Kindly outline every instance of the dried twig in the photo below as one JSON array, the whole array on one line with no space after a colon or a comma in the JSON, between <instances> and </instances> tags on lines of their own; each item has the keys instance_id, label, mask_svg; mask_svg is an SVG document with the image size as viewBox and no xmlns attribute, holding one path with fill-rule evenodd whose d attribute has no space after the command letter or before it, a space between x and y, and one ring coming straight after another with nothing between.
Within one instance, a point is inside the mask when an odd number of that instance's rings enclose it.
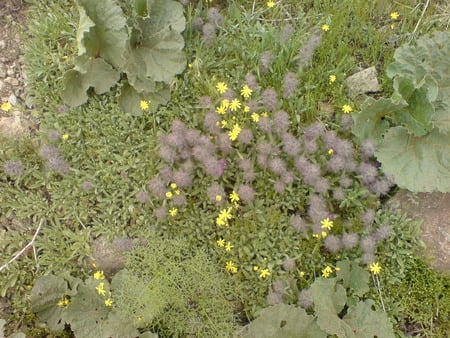
<instances>
[{"instance_id":1,"label":"dried twig","mask_svg":"<svg viewBox=\"0 0 450 338\"><path fill-rule=\"evenodd\" d=\"M35 257L36 261L37 259L36 250L34 246L35 239L36 239L42 227L44 220L42 218L37 229L33 237L29 243L21 250L10 260L6 263L0 267L0 272L7 268L9 264L10 264L13 262L23 254L29 247L33 246L33 250Z\"/></svg>"}]
</instances>

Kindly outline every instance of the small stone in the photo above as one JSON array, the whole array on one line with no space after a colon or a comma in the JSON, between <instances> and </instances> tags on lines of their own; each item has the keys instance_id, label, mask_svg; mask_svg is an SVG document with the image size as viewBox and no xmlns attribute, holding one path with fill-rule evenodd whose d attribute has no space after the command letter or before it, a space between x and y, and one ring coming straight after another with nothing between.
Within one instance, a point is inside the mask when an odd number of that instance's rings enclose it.
<instances>
[{"instance_id":1,"label":"small stone","mask_svg":"<svg viewBox=\"0 0 450 338\"><path fill-rule=\"evenodd\" d=\"M0 49L4 49L6 47L6 43L5 40L0 40Z\"/></svg>"},{"instance_id":2,"label":"small stone","mask_svg":"<svg viewBox=\"0 0 450 338\"><path fill-rule=\"evenodd\" d=\"M12 68L8 68L7 72L6 72L9 77L10 75L10 77L15 75L15 72L13 68L11 67Z\"/></svg>"},{"instance_id":3,"label":"small stone","mask_svg":"<svg viewBox=\"0 0 450 338\"><path fill-rule=\"evenodd\" d=\"M3 81L13 86L17 86L19 85L19 81L16 78L8 77Z\"/></svg>"},{"instance_id":4,"label":"small stone","mask_svg":"<svg viewBox=\"0 0 450 338\"><path fill-rule=\"evenodd\" d=\"M15 94L11 94L8 99L8 101L11 105L15 106L17 103L17 98Z\"/></svg>"},{"instance_id":5,"label":"small stone","mask_svg":"<svg viewBox=\"0 0 450 338\"><path fill-rule=\"evenodd\" d=\"M349 96L353 99L359 97L357 96L363 95L367 93L371 93L380 92L381 88L378 81L376 67L372 66L356 73L348 77L346 80L349 92Z\"/></svg>"}]
</instances>

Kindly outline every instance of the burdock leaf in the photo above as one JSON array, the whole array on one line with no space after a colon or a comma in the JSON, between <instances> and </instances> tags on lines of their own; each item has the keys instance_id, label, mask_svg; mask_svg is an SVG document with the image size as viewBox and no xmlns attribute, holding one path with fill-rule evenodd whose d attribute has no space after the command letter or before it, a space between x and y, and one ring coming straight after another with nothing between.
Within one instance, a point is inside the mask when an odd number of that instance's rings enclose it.
<instances>
[{"instance_id":1,"label":"burdock leaf","mask_svg":"<svg viewBox=\"0 0 450 338\"><path fill-rule=\"evenodd\" d=\"M123 85L119 99L119 103L121 110L127 113L137 116L141 115L145 112L141 110L140 105L140 101L143 100L149 102L149 108L148 113L152 113L156 110L158 106L167 103L170 98L170 92L167 86L160 83L156 83L153 91L149 92L138 93L133 87L127 84Z\"/></svg>"},{"instance_id":2,"label":"burdock leaf","mask_svg":"<svg viewBox=\"0 0 450 338\"><path fill-rule=\"evenodd\" d=\"M397 184L401 187L414 192L430 192L434 191L445 192L450 192L450 134L444 134L435 129L425 136L419 137L411 135L405 127L400 126L392 128L385 134L383 142L378 148L376 155L378 160L382 163L382 167L385 172L393 175Z\"/></svg>"},{"instance_id":3,"label":"burdock leaf","mask_svg":"<svg viewBox=\"0 0 450 338\"><path fill-rule=\"evenodd\" d=\"M78 42L84 46L79 52L79 54L85 54L91 57L96 58L100 57L117 68L123 65L128 36L126 24L126 19L122 10L114 0L104 0L100 1L94 0L78 0L80 7L80 23L78 35Z\"/></svg>"},{"instance_id":4,"label":"burdock leaf","mask_svg":"<svg viewBox=\"0 0 450 338\"><path fill-rule=\"evenodd\" d=\"M343 280L343 286L352 290L354 295L361 297L367 292L369 291L369 280L370 274L362 268L356 262L352 261L341 261L336 264L339 269L337 272L337 277Z\"/></svg>"}]
</instances>

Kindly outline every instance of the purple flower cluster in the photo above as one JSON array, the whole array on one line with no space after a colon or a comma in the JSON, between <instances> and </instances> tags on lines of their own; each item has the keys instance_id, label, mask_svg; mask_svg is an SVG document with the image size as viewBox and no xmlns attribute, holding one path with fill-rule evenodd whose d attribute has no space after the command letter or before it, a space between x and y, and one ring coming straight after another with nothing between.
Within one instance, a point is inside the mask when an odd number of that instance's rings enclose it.
<instances>
[{"instance_id":1,"label":"purple flower cluster","mask_svg":"<svg viewBox=\"0 0 450 338\"><path fill-rule=\"evenodd\" d=\"M42 145L39 150L39 155L42 159L46 160L47 167L51 170L55 171L62 174L68 173L70 170L70 166L63 158L60 151L57 147L50 145Z\"/></svg>"}]
</instances>

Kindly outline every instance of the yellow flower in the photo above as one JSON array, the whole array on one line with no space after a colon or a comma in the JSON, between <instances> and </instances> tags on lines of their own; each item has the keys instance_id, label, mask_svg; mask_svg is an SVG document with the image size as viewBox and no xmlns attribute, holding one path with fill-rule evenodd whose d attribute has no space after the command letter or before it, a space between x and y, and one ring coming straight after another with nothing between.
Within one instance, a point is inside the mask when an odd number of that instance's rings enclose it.
<instances>
[{"instance_id":1,"label":"yellow flower","mask_svg":"<svg viewBox=\"0 0 450 338\"><path fill-rule=\"evenodd\" d=\"M1 106L1 110L8 112L12 107L11 103L7 102L5 104L4 102Z\"/></svg>"},{"instance_id":2,"label":"yellow flower","mask_svg":"<svg viewBox=\"0 0 450 338\"><path fill-rule=\"evenodd\" d=\"M390 13L390 18L393 20L395 20L399 18L399 13L397 12L394 12Z\"/></svg>"},{"instance_id":3,"label":"yellow flower","mask_svg":"<svg viewBox=\"0 0 450 338\"><path fill-rule=\"evenodd\" d=\"M240 198L236 191L233 190L231 194L229 196L231 202L239 202Z\"/></svg>"},{"instance_id":4,"label":"yellow flower","mask_svg":"<svg viewBox=\"0 0 450 338\"><path fill-rule=\"evenodd\" d=\"M269 269L261 269L260 272L259 276L260 278L264 278L270 275L270 273Z\"/></svg>"},{"instance_id":5,"label":"yellow flower","mask_svg":"<svg viewBox=\"0 0 450 338\"><path fill-rule=\"evenodd\" d=\"M248 106L244 106L244 112L248 113L249 111L250 113L250 107Z\"/></svg>"},{"instance_id":6,"label":"yellow flower","mask_svg":"<svg viewBox=\"0 0 450 338\"><path fill-rule=\"evenodd\" d=\"M103 296L105 296L105 292L106 294L105 288L104 290L105 283L101 282L96 288L96 289L98 293L99 294Z\"/></svg>"},{"instance_id":7,"label":"yellow flower","mask_svg":"<svg viewBox=\"0 0 450 338\"><path fill-rule=\"evenodd\" d=\"M322 30L325 31L329 31L330 28L328 24L323 24L321 27Z\"/></svg>"},{"instance_id":8,"label":"yellow flower","mask_svg":"<svg viewBox=\"0 0 450 338\"><path fill-rule=\"evenodd\" d=\"M61 137L61 138L63 141L68 140L69 136L68 134L63 134Z\"/></svg>"},{"instance_id":9,"label":"yellow flower","mask_svg":"<svg viewBox=\"0 0 450 338\"><path fill-rule=\"evenodd\" d=\"M240 94L246 99L248 99L251 95L253 91L252 90L248 85L244 85L241 90Z\"/></svg>"},{"instance_id":10,"label":"yellow flower","mask_svg":"<svg viewBox=\"0 0 450 338\"><path fill-rule=\"evenodd\" d=\"M322 224L321 228L331 230L333 226L333 221L332 221L328 218L326 218L321 221L321 226Z\"/></svg>"},{"instance_id":11,"label":"yellow flower","mask_svg":"<svg viewBox=\"0 0 450 338\"><path fill-rule=\"evenodd\" d=\"M229 271L233 273L236 273L237 272L237 268L232 261L228 261L227 263L226 261L226 267L225 267L227 271Z\"/></svg>"},{"instance_id":12,"label":"yellow flower","mask_svg":"<svg viewBox=\"0 0 450 338\"><path fill-rule=\"evenodd\" d=\"M330 75L329 78L329 82L330 84L335 82L337 78L336 75Z\"/></svg>"},{"instance_id":13,"label":"yellow flower","mask_svg":"<svg viewBox=\"0 0 450 338\"><path fill-rule=\"evenodd\" d=\"M221 105L220 106L216 108L216 113L220 114L221 115L227 114L226 113L227 108L225 106Z\"/></svg>"},{"instance_id":14,"label":"yellow flower","mask_svg":"<svg viewBox=\"0 0 450 338\"><path fill-rule=\"evenodd\" d=\"M229 221L232 217L231 212L232 208L231 207L227 209L222 209L219 213L218 217L216 219L216 224L220 226L228 226L228 219Z\"/></svg>"},{"instance_id":15,"label":"yellow flower","mask_svg":"<svg viewBox=\"0 0 450 338\"><path fill-rule=\"evenodd\" d=\"M94 279L99 280L105 279L105 277L103 271L96 271L94 274Z\"/></svg>"},{"instance_id":16,"label":"yellow flower","mask_svg":"<svg viewBox=\"0 0 450 338\"><path fill-rule=\"evenodd\" d=\"M299 275L300 277L304 277L305 273L304 271L300 271Z\"/></svg>"},{"instance_id":17,"label":"yellow flower","mask_svg":"<svg viewBox=\"0 0 450 338\"><path fill-rule=\"evenodd\" d=\"M228 122L226 120L222 120L221 123L221 127L222 129L228 126Z\"/></svg>"},{"instance_id":18,"label":"yellow flower","mask_svg":"<svg viewBox=\"0 0 450 338\"><path fill-rule=\"evenodd\" d=\"M226 108L224 109L228 109L229 108L230 102L228 99L223 99L221 103L222 106Z\"/></svg>"},{"instance_id":19,"label":"yellow flower","mask_svg":"<svg viewBox=\"0 0 450 338\"><path fill-rule=\"evenodd\" d=\"M216 90L217 90L219 94L224 94L228 89L227 85L223 82L218 82L216 85Z\"/></svg>"},{"instance_id":20,"label":"yellow flower","mask_svg":"<svg viewBox=\"0 0 450 338\"><path fill-rule=\"evenodd\" d=\"M235 124L232 129L228 134L229 138L231 141L235 141L240 133L241 131L241 129L239 125L237 124Z\"/></svg>"},{"instance_id":21,"label":"yellow flower","mask_svg":"<svg viewBox=\"0 0 450 338\"><path fill-rule=\"evenodd\" d=\"M175 192L176 195L180 195L181 191L178 189L176 189Z\"/></svg>"},{"instance_id":22,"label":"yellow flower","mask_svg":"<svg viewBox=\"0 0 450 338\"><path fill-rule=\"evenodd\" d=\"M112 299L110 298L109 298L104 301L106 302L104 302L107 307L111 307L113 303Z\"/></svg>"},{"instance_id":23,"label":"yellow flower","mask_svg":"<svg viewBox=\"0 0 450 338\"><path fill-rule=\"evenodd\" d=\"M255 113L252 113L251 117L254 122L258 122L260 118L259 114Z\"/></svg>"},{"instance_id":24,"label":"yellow flower","mask_svg":"<svg viewBox=\"0 0 450 338\"><path fill-rule=\"evenodd\" d=\"M172 189L176 189L177 188L177 184L175 183L171 183L170 186Z\"/></svg>"},{"instance_id":25,"label":"yellow flower","mask_svg":"<svg viewBox=\"0 0 450 338\"><path fill-rule=\"evenodd\" d=\"M331 267L327 266L322 270L322 275L324 278L328 278L333 271Z\"/></svg>"},{"instance_id":26,"label":"yellow flower","mask_svg":"<svg viewBox=\"0 0 450 338\"><path fill-rule=\"evenodd\" d=\"M67 306L70 302L67 296L65 296L63 300L59 301L57 304L57 306Z\"/></svg>"},{"instance_id":27,"label":"yellow flower","mask_svg":"<svg viewBox=\"0 0 450 338\"><path fill-rule=\"evenodd\" d=\"M369 268L371 272L375 275L376 275L380 273L382 269L378 262L370 264Z\"/></svg>"},{"instance_id":28,"label":"yellow flower","mask_svg":"<svg viewBox=\"0 0 450 338\"><path fill-rule=\"evenodd\" d=\"M236 98L232 100L230 104L230 109L231 111L235 111L239 108L241 107L241 101L240 103L239 99Z\"/></svg>"},{"instance_id":29,"label":"yellow flower","mask_svg":"<svg viewBox=\"0 0 450 338\"><path fill-rule=\"evenodd\" d=\"M253 269L254 271L258 271L259 269L259 267L258 266L254 266Z\"/></svg>"},{"instance_id":30,"label":"yellow flower","mask_svg":"<svg viewBox=\"0 0 450 338\"><path fill-rule=\"evenodd\" d=\"M333 155L334 153L334 151L331 147L328 151L329 156L330 155Z\"/></svg>"},{"instance_id":31,"label":"yellow flower","mask_svg":"<svg viewBox=\"0 0 450 338\"><path fill-rule=\"evenodd\" d=\"M262 114L261 112L261 116L266 117L268 117L268 113L267 112L263 112Z\"/></svg>"},{"instance_id":32,"label":"yellow flower","mask_svg":"<svg viewBox=\"0 0 450 338\"><path fill-rule=\"evenodd\" d=\"M141 110L145 111L149 109L149 102L142 100L140 102L140 106Z\"/></svg>"},{"instance_id":33,"label":"yellow flower","mask_svg":"<svg viewBox=\"0 0 450 338\"><path fill-rule=\"evenodd\" d=\"M177 208L173 208L169 210L169 214L172 216L176 216L178 211Z\"/></svg>"},{"instance_id":34,"label":"yellow flower","mask_svg":"<svg viewBox=\"0 0 450 338\"><path fill-rule=\"evenodd\" d=\"M174 197L173 196L172 192L168 191L168 193L167 191L165 195L166 197L166 198L170 199L170 198Z\"/></svg>"},{"instance_id":35,"label":"yellow flower","mask_svg":"<svg viewBox=\"0 0 450 338\"><path fill-rule=\"evenodd\" d=\"M225 243L225 240L221 238L220 239L216 241L218 247L224 247Z\"/></svg>"},{"instance_id":36,"label":"yellow flower","mask_svg":"<svg viewBox=\"0 0 450 338\"><path fill-rule=\"evenodd\" d=\"M393 30L395 28L395 24L393 22L390 26L391 29Z\"/></svg>"},{"instance_id":37,"label":"yellow flower","mask_svg":"<svg viewBox=\"0 0 450 338\"><path fill-rule=\"evenodd\" d=\"M328 232L322 231L321 234L322 238L326 238L328 234L326 233Z\"/></svg>"},{"instance_id":38,"label":"yellow flower","mask_svg":"<svg viewBox=\"0 0 450 338\"><path fill-rule=\"evenodd\" d=\"M275 6L275 2L271 0L272 1L269 1L266 3L267 7L272 8Z\"/></svg>"},{"instance_id":39,"label":"yellow flower","mask_svg":"<svg viewBox=\"0 0 450 338\"><path fill-rule=\"evenodd\" d=\"M353 109L350 105L345 104L347 105L343 105L342 107L342 111L345 113L350 113L354 110Z\"/></svg>"},{"instance_id":40,"label":"yellow flower","mask_svg":"<svg viewBox=\"0 0 450 338\"><path fill-rule=\"evenodd\" d=\"M231 245L231 244L229 241L225 247L226 252L227 251L231 251L231 249L235 246Z\"/></svg>"},{"instance_id":41,"label":"yellow flower","mask_svg":"<svg viewBox=\"0 0 450 338\"><path fill-rule=\"evenodd\" d=\"M216 195L215 198L216 201L219 202L222 200L222 196L220 195Z\"/></svg>"}]
</instances>

